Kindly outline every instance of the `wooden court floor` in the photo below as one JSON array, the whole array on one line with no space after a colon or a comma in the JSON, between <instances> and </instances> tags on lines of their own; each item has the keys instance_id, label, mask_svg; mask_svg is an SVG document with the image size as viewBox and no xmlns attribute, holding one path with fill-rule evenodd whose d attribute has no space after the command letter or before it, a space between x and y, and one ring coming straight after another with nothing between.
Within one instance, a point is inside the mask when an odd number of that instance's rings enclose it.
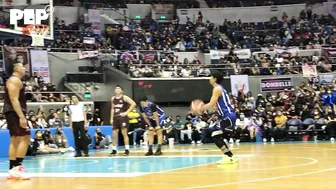
<instances>
[{"instance_id":1,"label":"wooden court floor","mask_svg":"<svg viewBox=\"0 0 336 189\"><path fill-rule=\"evenodd\" d=\"M75 159L69 156L67 161L71 159L71 162L65 166L73 166L77 161L90 160L96 162L87 169L79 169L79 172L73 171L71 174L66 167L59 169L56 167L44 174L43 167L34 169L41 176L33 178L29 181L8 181L3 177L0 178L0 189L61 189L65 188L76 189L173 189L196 189L200 188L209 189L316 189L336 189L336 144L332 143L290 143L276 144L248 144L234 145L232 149L235 154L239 157L239 162L235 165L218 165L214 162L220 158L221 153L217 151L215 147L211 145L177 146L170 148L164 147L164 156L147 158L143 156L144 149L133 150L132 157L108 157L107 152L100 152L92 154L90 158ZM121 172L116 172L110 176L103 175L94 170L97 166L101 170L110 163L115 161L122 161L127 164L120 164ZM90 172L90 168L94 173L81 176L80 171ZM53 158L53 162L58 162L57 157L52 156L47 158ZM131 163L137 159L143 160L139 163ZM134 170L142 172L137 175ZM53 171L58 173L53 177ZM123 166L129 166L125 170ZM173 169L164 169L168 167ZM99 165L105 163L106 165Z\"/></svg>"}]
</instances>

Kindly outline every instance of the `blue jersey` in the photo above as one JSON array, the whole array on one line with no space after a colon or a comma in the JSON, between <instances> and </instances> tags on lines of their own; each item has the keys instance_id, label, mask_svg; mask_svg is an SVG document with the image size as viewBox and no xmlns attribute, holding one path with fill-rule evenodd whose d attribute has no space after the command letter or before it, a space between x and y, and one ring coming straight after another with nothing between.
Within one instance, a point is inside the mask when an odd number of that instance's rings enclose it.
<instances>
[{"instance_id":1,"label":"blue jersey","mask_svg":"<svg viewBox=\"0 0 336 189\"><path fill-rule=\"evenodd\" d=\"M145 114L150 120L155 120L154 116L154 112L157 112L160 122L164 120L165 120L166 117L164 112L162 108L161 108L157 105L152 102L148 102L148 107L140 107L140 112Z\"/></svg>"},{"instance_id":2,"label":"blue jersey","mask_svg":"<svg viewBox=\"0 0 336 189\"><path fill-rule=\"evenodd\" d=\"M230 101L229 96L227 92L224 88L223 86L219 85L220 86L222 90L222 94L219 97L216 104L217 110L219 115L222 119L229 118L235 121L236 117L236 113L233 106Z\"/></svg>"}]
</instances>

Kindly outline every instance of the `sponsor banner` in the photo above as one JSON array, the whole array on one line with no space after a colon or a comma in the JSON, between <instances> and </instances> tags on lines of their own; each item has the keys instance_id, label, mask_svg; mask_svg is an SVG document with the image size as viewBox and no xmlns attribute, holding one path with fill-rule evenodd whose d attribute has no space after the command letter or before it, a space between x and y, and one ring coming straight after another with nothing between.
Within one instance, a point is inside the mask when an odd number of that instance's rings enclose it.
<instances>
[{"instance_id":1,"label":"sponsor banner","mask_svg":"<svg viewBox=\"0 0 336 189\"><path fill-rule=\"evenodd\" d=\"M95 34L100 35L101 35L101 29L100 24L101 20L100 19L101 11L98 9L88 9L88 21L91 25L91 28Z\"/></svg>"},{"instance_id":2,"label":"sponsor banner","mask_svg":"<svg viewBox=\"0 0 336 189\"><path fill-rule=\"evenodd\" d=\"M31 73L30 63L28 55L28 49L25 47L13 47L5 46L3 47L4 53L4 65L0 66L0 72L2 72L8 70L14 62L19 62L23 64L28 72Z\"/></svg>"},{"instance_id":3,"label":"sponsor banner","mask_svg":"<svg viewBox=\"0 0 336 189\"><path fill-rule=\"evenodd\" d=\"M319 74L317 74L317 69L316 65L303 65L302 68L303 76L306 77L315 77Z\"/></svg>"},{"instance_id":4,"label":"sponsor banner","mask_svg":"<svg viewBox=\"0 0 336 189\"><path fill-rule=\"evenodd\" d=\"M155 60L158 60L159 58L158 51L147 51L149 50L143 51L139 50L138 53L139 56L139 60L142 60L144 62L151 62Z\"/></svg>"},{"instance_id":5,"label":"sponsor banner","mask_svg":"<svg viewBox=\"0 0 336 189\"><path fill-rule=\"evenodd\" d=\"M78 53L79 59L91 58L98 57L99 53L98 50L92 51L87 51L79 50L77 51Z\"/></svg>"},{"instance_id":6,"label":"sponsor banner","mask_svg":"<svg viewBox=\"0 0 336 189\"><path fill-rule=\"evenodd\" d=\"M217 60L221 58L223 58L227 55L228 55L230 51L224 50L210 50L210 59L213 60ZM251 58L251 53L250 49L241 49L239 50L234 50L234 52L240 60L241 59L247 59Z\"/></svg>"},{"instance_id":7,"label":"sponsor banner","mask_svg":"<svg viewBox=\"0 0 336 189\"><path fill-rule=\"evenodd\" d=\"M50 83L50 73L49 66L48 51L46 50L30 50L30 55L32 72L35 73L37 73L37 75L43 77L44 84L45 83Z\"/></svg>"},{"instance_id":8,"label":"sponsor banner","mask_svg":"<svg viewBox=\"0 0 336 189\"><path fill-rule=\"evenodd\" d=\"M119 51L117 56L117 60L121 60L125 61L132 60L137 60L138 58L138 52L136 51L127 51L125 52Z\"/></svg>"},{"instance_id":9,"label":"sponsor banner","mask_svg":"<svg viewBox=\"0 0 336 189\"><path fill-rule=\"evenodd\" d=\"M292 88L293 86L292 78L264 78L260 80L260 87L261 92L271 92L282 91L287 88Z\"/></svg>"},{"instance_id":10,"label":"sponsor banner","mask_svg":"<svg viewBox=\"0 0 336 189\"><path fill-rule=\"evenodd\" d=\"M240 92L242 89L245 95L249 90L250 92L249 88L248 75L232 75L230 76L231 90L233 95L236 96L237 96L239 90Z\"/></svg>"},{"instance_id":11,"label":"sponsor banner","mask_svg":"<svg viewBox=\"0 0 336 189\"><path fill-rule=\"evenodd\" d=\"M200 99L204 101L208 101L210 100L213 88L209 83L209 78L193 78L163 79L154 78L152 79L148 79L140 80L142 79L132 80L133 90L133 97L137 102L141 97L146 96L152 101L159 103L174 102L172 103L181 102L190 102L195 99ZM227 87L226 89L229 94L231 92L230 85L230 79L225 78L222 83L222 85Z\"/></svg>"}]
</instances>

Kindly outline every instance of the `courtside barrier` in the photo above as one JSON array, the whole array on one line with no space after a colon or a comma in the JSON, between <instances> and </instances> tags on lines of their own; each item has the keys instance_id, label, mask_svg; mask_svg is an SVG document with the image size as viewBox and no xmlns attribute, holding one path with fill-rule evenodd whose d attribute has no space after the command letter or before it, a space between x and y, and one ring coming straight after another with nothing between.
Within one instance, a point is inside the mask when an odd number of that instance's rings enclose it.
<instances>
[{"instance_id":1,"label":"courtside barrier","mask_svg":"<svg viewBox=\"0 0 336 189\"><path fill-rule=\"evenodd\" d=\"M7 130L0 130L0 157L7 157L8 155L8 149L10 140L9 131ZM112 127L110 126L92 126L88 128L88 134L91 136L92 140L92 145L94 142L94 134L97 128L100 128L102 133L105 135L112 135ZM63 127L62 129L64 133L65 134L69 144L69 146L75 147L74 144L74 139L73 134L69 127ZM35 135L35 133L38 129L32 129L31 132L31 137L32 139ZM52 135L54 135L56 132L56 128L51 128L49 129ZM46 129L40 129L41 130L48 130ZM94 146L93 144L91 148Z\"/></svg>"}]
</instances>

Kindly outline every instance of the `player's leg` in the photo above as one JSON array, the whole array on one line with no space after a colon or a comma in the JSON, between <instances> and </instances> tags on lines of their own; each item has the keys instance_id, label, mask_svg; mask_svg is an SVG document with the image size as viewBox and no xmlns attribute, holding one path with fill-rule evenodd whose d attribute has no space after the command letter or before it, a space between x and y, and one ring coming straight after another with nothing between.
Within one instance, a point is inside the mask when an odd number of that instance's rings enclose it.
<instances>
[{"instance_id":1,"label":"player's leg","mask_svg":"<svg viewBox=\"0 0 336 189\"><path fill-rule=\"evenodd\" d=\"M153 155L153 149L152 149L154 141L154 127L149 127L148 131L148 135L147 138L148 136L148 141L149 149L147 153L145 154L146 156Z\"/></svg>"},{"instance_id":2,"label":"player's leg","mask_svg":"<svg viewBox=\"0 0 336 189\"><path fill-rule=\"evenodd\" d=\"M162 155L161 148L163 141L163 131L161 127L160 126L156 126L158 127L155 127L155 131L157 135L158 139L158 146L157 151L153 154L156 155Z\"/></svg>"},{"instance_id":3,"label":"player's leg","mask_svg":"<svg viewBox=\"0 0 336 189\"><path fill-rule=\"evenodd\" d=\"M229 128L233 127L232 121L230 118L226 118L228 119L221 120L217 126L215 126L215 129L212 133L212 135L214 142L219 149L227 156L229 157L228 159L224 158L222 158L224 159L218 162L220 163L235 163L236 161L236 159L226 143L224 142L223 133L225 131Z\"/></svg>"},{"instance_id":4,"label":"player's leg","mask_svg":"<svg viewBox=\"0 0 336 189\"><path fill-rule=\"evenodd\" d=\"M112 131L112 152L110 154L114 156L115 155L117 154L117 140L119 132L119 130L118 123L115 121L114 120Z\"/></svg>"},{"instance_id":5,"label":"player's leg","mask_svg":"<svg viewBox=\"0 0 336 189\"><path fill-rule=\"evenodd\" d=\"M10 150L9 148L10 163L13 166L10 172L9 178L13 178L20 179L26 180L31 178L30 177L26 175L24 169L22 165L22 163L27 152L30 141L30 132L27 125L27 128L25 129L20 126L19 117L15 114L17 113L13 113L9 116L7 116L9 122L8 123L7 121L10 132L11 138Z\"/></svg>"},{"instance_id":6,"label":"player's leg","mask_svg":"<svg viewBox=\"0 0 336 189\"><path fill-rule=\"evenodd\" d=\"M125 124L124 122L125 126L124 128L123 126L121 130L124 140L125 149L124 156L128 156L130 154L129 149L129 143L128 130L126 126L126 122Z\"/></svg>"},{"instance_id":7,"label":"player's leg","mask_svg":"<svg viewBox=\"0 0 336 189\"><path fill-rule=\"evenodd\" d=\"M80 140L79 140L81 148L83 151L86 157L90 156L89 155L88 153L89 149L88 145L89 145L87 141L88 140L87 137L85 128L84 121L80 121L82 122L77 122L80 135Z\"/></svg>"},{"instance_id":8,"label":"player's leg","mask_svg":"<svg viewBox=\"0 0 336 189\"><path fill-rule=\"evenodd\" d=\"M16 171L13 171L16 169L12 169L17 166L16 155L17 148L18 144L18 138L14 136L11 136L10 140L9 151L8 153L9 157L9 174L8 179L15 179L19 176L16 175Z\"/></svg>"},{"instance_id":9,"label":"player's leg","mask_svg":"<svg viewBox=\"0 0 336 189\"><path fill-rule=\"evenodd\" d=\"M76 152L75 157L80 157L82 156L81 149L80 137L79 132L79 126L77 122L73 122L72 129L73 127L73 132L75 147Z\"/></svg>"}]
</instances>

